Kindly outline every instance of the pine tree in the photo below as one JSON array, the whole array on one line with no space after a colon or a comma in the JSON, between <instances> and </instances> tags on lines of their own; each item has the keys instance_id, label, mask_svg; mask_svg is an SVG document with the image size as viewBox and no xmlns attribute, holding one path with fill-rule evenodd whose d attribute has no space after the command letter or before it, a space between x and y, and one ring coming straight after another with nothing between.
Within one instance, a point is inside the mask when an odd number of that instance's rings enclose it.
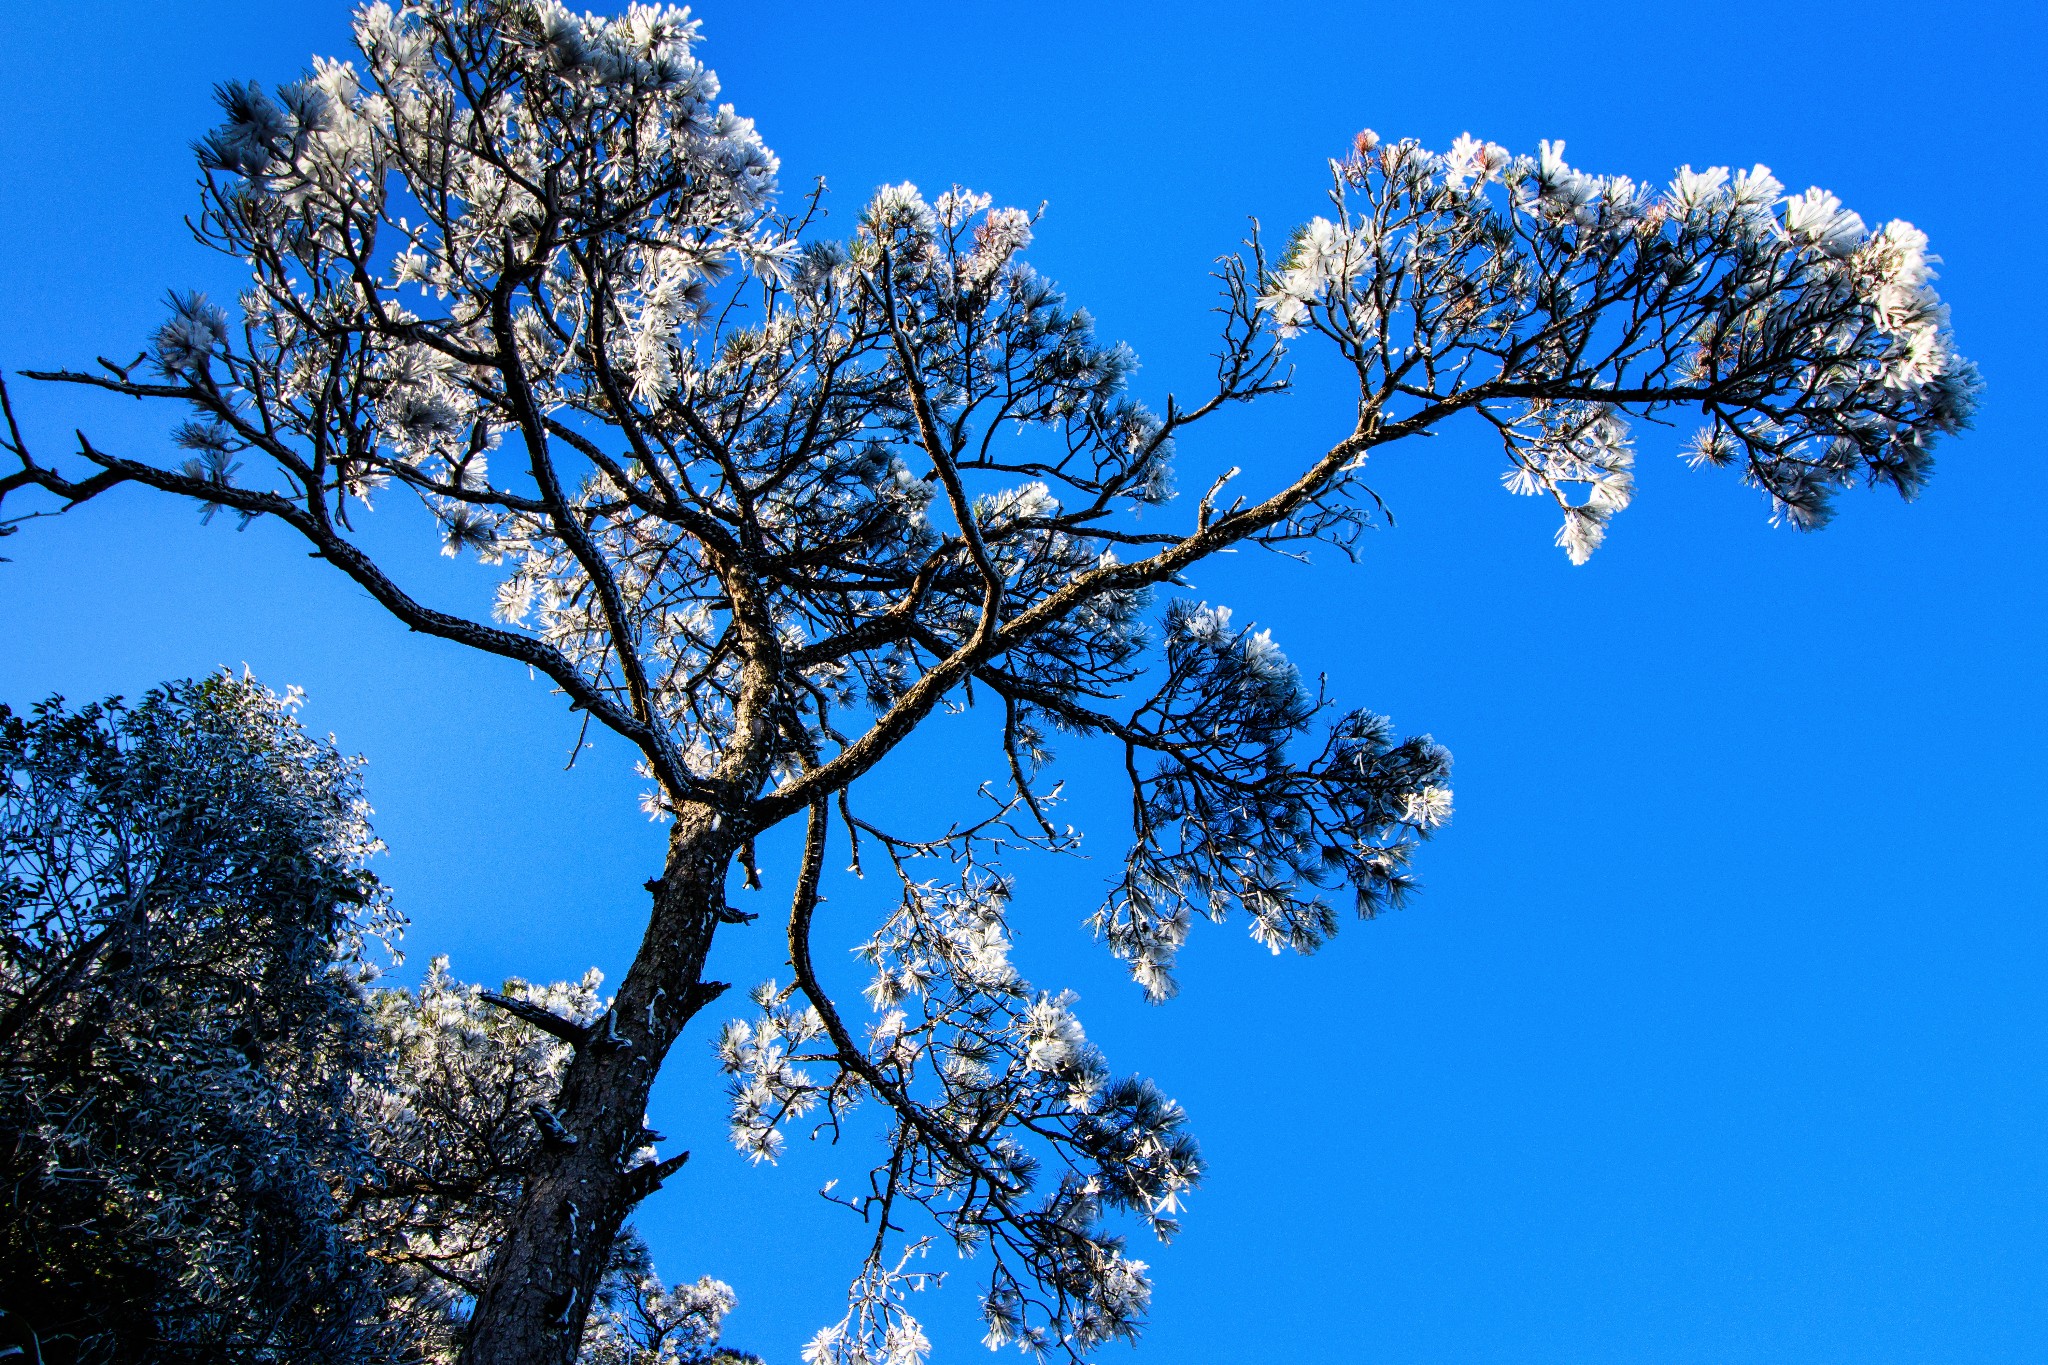
<instances>
[{"instance_id":1,"label":"pine tree","mask_svg":"<svg viewBox=\"0 0 2048 1365\"><path fill-rule=\"evenodd\" d=\"M1928 476L1933 442L1967 422L1977 381L1952 345L1922 235L1904 222L1873 229L1819 189L1790 197L1766 169L1682 171L1663 189L1463 137L1444 154L1365 133L1330 168L1330 207L1270 258L1257 237L1218 265L1217 369L1195 392L1148 409L1127 392L1134 360L1025 262L1035 217L965 190L877 192L843 240L822 233L822 195L777 199L778 163L696 56L697 24L672 7L581 17L548 0L414 0L357 11L358 56L279 87L223 86L224 123L201 142L201 237L250 271L235 311L183 294L135 364L38 375L183 408L182 461L134 459L82 440L80 478L35 460L18 429L0 497L45 494L72 508L127 482L288 527L408 627L526 666L636 751L669 838L638 956L596 1018L527 1012L570 1050L475 1299L463 1357L476 1365L572 1361L626 1216L677 1168L643 1153L647 1093L677 1038L726 988L703 971L713 937L751 918L727 904L728 876L756 884L755 841L788 822L806 830L784 927L790 975L722 1034L737 1142L768 1160L792 1118L837 1125L857 1103L885 1113L890 1147L855 1206L879 1218L847 1318L812 1342L811 1362L919 1361L926 1342L902 1295L921 1281L886 1229L914 1208L986 1264L989 1340L1080 1353L1139 1330L1151 1282L1119 1230L1127 1221L1165 1236L1201 1165L1178 1108L1143 1081L1112 1074L1059 992L1039 992L1011 967L999 847L1071 848L1075 834L1053 820L1050 736L1105 743L1127 759L1135 836L1093 926L1149 994L1164 999L1192 920L1241 915L1266 946L1310 950L1336 929L1341 901L1367 915L1407 893L1412 848L1451 811L1444 750L1310 688L1274 641L1217 605L1167 597L1193 566L1230 549L1344 547L1377 513L1363 474L1378 449L1462 420L1499 436L1510 490L1551 500L1571 559L1589 556L1633 495L1631 422L1700 413L1695 462L1737 470L1794 526L1821 525L1838 490L1862 480L1911 495ZM1174 444L1217 412L1286 390L1285 347L1331 346L1357 377L1356 419L1323 449L1227 475L1174 511ZM866 779L929 717L961 703L994 711L994 804L929 837L898 827ZM809 939L828 845L887 875L895 905L874 911L872 1015L864 1024L818 980ZM444 550L499 566L495 600L469 615L430 606L353 529L377 493L416 497Z\"/></svg>"}]
</instances>

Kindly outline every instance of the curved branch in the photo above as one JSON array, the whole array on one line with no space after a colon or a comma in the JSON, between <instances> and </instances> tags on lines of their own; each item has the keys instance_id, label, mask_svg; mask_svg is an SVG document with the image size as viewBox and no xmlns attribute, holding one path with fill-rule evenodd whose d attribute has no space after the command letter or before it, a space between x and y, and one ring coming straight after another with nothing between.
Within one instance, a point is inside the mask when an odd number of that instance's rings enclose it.
<instances>
[{"instance_id":1,"label":"curved branch","mask_svg":"<svg viewBox=\"0 0 2048 1365\"><path fill-rule=\"evenodd\" d=\"M545 642L425 606L396 584L367 554L297 503L278 494L218 483L101 452L79 432L80 454L101 468L102 473L84 481L69 481L40 466L27 464L0 484L0 494L31 484L65 498L69 508L123 483L132 482L196 501L217 504L252 516L271 515L288 524L316 547L316 554L346 573L407 628L531 666L548 677L578 706L640 750L669 789L682 794L707 795L705 788L675 762L657 730L621 708L588 682L565 655ZM70 382L91 381L95 377L59 374L42 377ZM177 396L190 399L190 392L179 390Z\"/></svg>"},{"instance_id":2,"label":"curved branch","mask_svg":"<svg viewBox=\"0 0 2048 1365\"><path fill-rule=\"evenodd\" d=\"M817 980L811 958L809 939L812 918L819 899L818 889L828 828L827 806L822 796L811 803L801 872L793 898L787 936L792 970L799 989L817 1011L836 1050L836 1061L857 1075L902 1118L958 1164L988 1184L994 1198L1007 1208L1007 1198L1016 1192L1009 1183L988 1170L953 1132L934 1122L916 1102L902 1092L870 1062L851 1037L833 1002Z\"/></svg>"}]
</instances>

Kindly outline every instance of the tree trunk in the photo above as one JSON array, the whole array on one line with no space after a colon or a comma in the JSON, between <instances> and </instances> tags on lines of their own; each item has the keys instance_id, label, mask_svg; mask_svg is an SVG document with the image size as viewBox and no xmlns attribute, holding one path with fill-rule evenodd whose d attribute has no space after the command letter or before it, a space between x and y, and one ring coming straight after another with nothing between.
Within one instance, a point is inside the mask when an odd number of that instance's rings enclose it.
<instances>
[{"instance_id":1,"label":"tree trunk","mask_svg":"<svg viewBox=\"0 0 2048 1365\"><path fill-rule=\"evenodd\" d=\"M577 1048L554 1110L561 1127L542 1147L518 1211L489 1267L461 1358L463 1365L571 1365L580 1346L584 1324L614 1239L632 1208L658 1184L646 1167L630 1173L622 1165L639 1148L649 1092L666 1052L690 1018L725 988L702 983L705 958L724 907L724 884L737 844L715 811L692 805L678 814L644 942L615 997L610 1022L600 1021L591 1041Z\"/></svg>"}]
</instances>

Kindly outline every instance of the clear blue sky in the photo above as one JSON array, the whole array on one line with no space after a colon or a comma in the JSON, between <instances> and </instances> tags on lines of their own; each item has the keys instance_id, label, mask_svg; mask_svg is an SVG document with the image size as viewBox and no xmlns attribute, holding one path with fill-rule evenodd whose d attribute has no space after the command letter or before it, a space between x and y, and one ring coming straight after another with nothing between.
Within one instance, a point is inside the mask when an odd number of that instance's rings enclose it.
<instances>
[{"instance_id":1,"label":"clear blue sky","mask_svg":"<svg viewBox=\"0 0 2048 1365\"><path fill-rule=\"evenodd\" d=\"M1271 959L1233 927L1197 934L1177 1002L1146 1008L1081 930L1101 864L1025 870L1022 956L1041 983L1076 985L1092 1037L1188 1104L1214 1170L1175 1246L1157 1254L1156 1323L1137 1360L1463 1365L1890 1365L2048 1360L2048 923L2044 923L2043 330L2043 23L2038 5L1499 3L914 4L708 3L706 57L782 158L787 186L827 176L842 212L882 181L962 182L1024 206L1049 202L1033 258L1141 353L1148 398L1202 377L1208 265L1253 214L1282 226L1316 211L1323 162L1361 125L1443 146L1465 129L1521 149L1564 136L1577 166L1660 179L1678 164L1766 162L1789 186L1826 185L1873 222L1903 216L1930 232L1961 342L1989 381L1978 430L1951 444L1919 504L1857 494L1819 536L1771 530L1758 495L1679 465L1675 435L1640 432L1641 496L1583 570L1550 546L1551 517L1497 488L1498 457L1471 433L1386 455L1374 481L1400 518L1353 566L1233 559L1197 585L1261 624L1341 697L1433 733L1457 754L1458 820L1421 860L1428 891L1409 911L1348 930L1316 959ZM281 534L127 492L6 541L0 573L0 699L88 698L230 663L309 691L308 720L366 756L392 883L414 921L407 974L441 950L471 979L622 968L660 848L615 748L563 772L574 722L516 668L408 636ZM337 0L14 0L0 12L0 362L10 370L134 353L166 287L233 285L185 236L190 140L209 125L214 80L285 77L345 42ZM858 1227L807 1192L871 1155L804 1150L781 1171L749 1169L727 1148L706 1044L684 1039L654 1117L698 1156L642 1218L670 1275L719 1274L742 1295L729 1339L782 1363L837 1309ZM1297 460L1342 428L1346 397L1313 365L1302 390L1190 442L1191 468ZM48 457L82 421L113 448L151 454L159 428L134 410L16 386L17 402ZM973 1358L972 1265L922 1310L946 1361ZM1117 793L1077 754L1074 811L1114 854ZM716 970L745 984L775 970L772 934L733 935ZM917 760L958 777L941 733Z\"/></svg>"}]
</instances>

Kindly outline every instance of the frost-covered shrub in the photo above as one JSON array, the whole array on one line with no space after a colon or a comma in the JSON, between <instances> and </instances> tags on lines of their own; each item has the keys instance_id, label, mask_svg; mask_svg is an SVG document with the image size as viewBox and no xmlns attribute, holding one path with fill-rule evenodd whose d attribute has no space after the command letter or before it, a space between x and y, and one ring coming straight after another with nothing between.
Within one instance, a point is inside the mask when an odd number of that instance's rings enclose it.
<instances>
[{"instance_id":1,"label":"frost-covered shrub","mask_svg":"<svg viewBox=\"0 0 2048 1365\"><path fill-rule=\"evenodd\" d=\"M69 711L53 700L22 716L0 708L0 1181L0 1304L28 1320L52 1362L384 1360L393 1350L372 1261L348 1232L334 1193L364 1178L372 1157L346 1114L354 1078L373 1067L374 1034L362 1002L365 942L395 927L386 895L365 865L376 850L354 763L304 733L291 716L297 699L227 675L164 685L130 708L116 701Z\"/></svg>"},{"instance_id":2,"label":"frost-covered shrub","mask_svg":"<svg viewBox=\"0 0 2048 1365\"><path fill-rule=\"evenodd\" d=\"M294 718L298 697L226 675L164 685L130 708L116 700L71 711L54 699L21 716L0 707L0 1183L0 1307L54 1365L121 1365L125 1362L385 1362L454 1359L476 1275L518 1201L569 1046L513 1011L544 1009L568 1019L598 1013L597 975L541 988L510 980L496 993L455 981L437 958L417 990L376 989L367 949L402 926L367 861L378 852L355 762L306 734ZM713 1358L733 1292L715 1280L665 1286L630 1229L618 1239L584 1357L592 1365L690 1365Z\"/></svg>"}]
</instances>

